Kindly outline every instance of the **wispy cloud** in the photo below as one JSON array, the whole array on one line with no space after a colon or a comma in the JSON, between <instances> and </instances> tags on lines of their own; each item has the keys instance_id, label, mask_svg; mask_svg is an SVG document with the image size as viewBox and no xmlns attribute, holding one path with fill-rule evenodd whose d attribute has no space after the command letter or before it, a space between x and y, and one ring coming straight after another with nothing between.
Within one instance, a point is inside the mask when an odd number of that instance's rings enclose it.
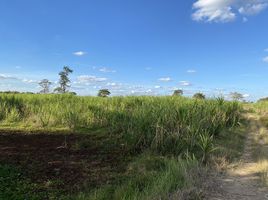
<instances>
[{"instance_id":1,"label":"wispy cloud","mask_svg":"<svg viewBox=\"0 0 268 200\"><path fill-rule=\"evenodd\" d=\"M117 71L106 67L100 67L99 70L100 72L107 73L114 73Z\"/></svg>"},{"instance_id":2,"label":"wispy cloud","mask_svg":"<svg viewBox=\"0 0 268 200\"><path fill-rule=\"evenodd\" d=\"M196 73L197 71L193 69L189 69L188 71L187 69L187 73Z\"/></svg>"},{"instance_id":3,"label":"wispy cloud","mask_svg":"<svg viewBox=\"0 0 268 200\"><path fill-rule=\"evenodd\" d=\"M167 82L169 82L173 80L169 77L161 77L163 78L159 78L158 81Z\"/></svg>"},{"instance_id":4,"label":"wispy cloud","mask_svg":"<svg viewBox=\"0 0 268 200\"><path fill-rule=\"evenodd\" d=\"M230 0L199 0L193 4L193 9L194 7L195 11L192 15L192 19L196 21L219 22L227 22L232 21L236 18L236 14L232 11L231 5L232 1Z\"/></svg>"},{"instance_id":5,"label":"wispy cloud","mask_svg":"<svg viewBox=\"0 0 268 200\"><path fill-rule=\"evenodd\" d=\"M83 56L87 54L87 52L81 51L76 51L78 52L73 52L73 55L78 56Z\"/></svg>"},{"instance_id":6,"label":"wispy cloud","mask_svg":"<svg viewBox=\"0 0 268 200\"><path fill-rule=\"evenodd\" d=\"M250 94L243 94L243 97L246 98L250 97Z\"/></svg>"},{"instance_id":7,"label":"wispy cloud","mask_svg":"<svg viewBox=\"0 0 268 200\"><path fill-rule=\"evenodd\" d=\"M117 83L113 82L109 82L105 85L110 86L117 86Z\"/></svg>"},{"instance_id":8,"label":"wispy cloud","mask_svg":"<svg viewBox=\"0 0 268 200\"><path fill-rule=\"evenodd\" d=\"M263 61L267 63L268 63L268 56L267 56L263 58Z\"/></svg>"},{"instance_id":9,"label":"wispy cloud","mask_svg":"<svg viewBox=\"0 0 268 200\"><path fill-rule=\"evenodd\" d=\"M268 48L267 48L263 50L266 52L268 52Z\"/></svg>"},{"instance_id":10,"label":"wispy cloud","mask_svg":"<svg viewBox=\"0 0 268 200\"><path fill-rule=\"evenodd\" d=\"M150 67L146 67L145 70L148 71L152 70L152 68Z\"/></svg>"},{"instance_id":11,"label":"wispy cloud","mask_svg":"<svg viewBox=\"0 0 268 200\"><path fill-rule=\"evenodd\" d=\"M259 13L265 9L267 8L268 4L268 2L266 0L262 1L264 0L253 0L253 1L251 0L251 3L248 2L250 1L245 1L245 3L242 3L241 7L238 10L240 14L247 15L254 15Z\"/></svg>"},{"instance_id":12,"label":"wispy cloud","mask_svg":"<svg viewBox=\"0 0 268 200\"><path fill-rule=\"evenodd\" d=\"M180 81L180 85L183 86L191 86L192 84L188 81Z\"/></svg>"},{"instance_id":13,"label":"wispy cloud","mask_svg":"<svg viewBox=\"0 0 268 200\"><path fill-rule=\"evenodd\" d=\"M39 81L30 79L22 79L22 82L27 83L39 83Z\"/></svg>"},{"instance_id":14,"label":"wispy cloud","mask_svg":"<svg viewBox=\"0 0 268 200\"><path fill-rule=\"evenodd\" d=\"M19 80L19 78L17 78L17 77L4 74L0 74L0 80Z\"/></svg>"},{"instance_id":15,"label":"wispy cloud","mask_svg":"<svg viewBox=\"0 0 268 200\"><path fill-rule=\"evenodd\" d=\"M230 22L235 20L238 14L242 15L243 16L254 15L259 13L268 7L268 1L266 0L197 0L193 5L194 12L192 15L192 19L196 21L215 22ZM244 22L248 19L243 19Z\"/></svg>"},{"instance_id":16,"label":"wispy cloud","mask_svg":"<svg viewBox=\"0 0 268 200\"><path fill-rule=\"evenodd\" d=\"M107 81L107 78L102 77L98 77L89 75L82 75L77 77L78 83L91 83L102 82Z\"/></svg>"}]
</instances>

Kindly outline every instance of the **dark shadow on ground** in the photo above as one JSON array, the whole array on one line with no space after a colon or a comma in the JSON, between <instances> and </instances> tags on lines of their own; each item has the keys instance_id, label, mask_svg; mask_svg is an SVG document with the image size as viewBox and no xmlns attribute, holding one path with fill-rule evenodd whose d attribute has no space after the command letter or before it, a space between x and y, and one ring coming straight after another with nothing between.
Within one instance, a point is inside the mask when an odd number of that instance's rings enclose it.
<instances>
[{"instance_id":1,"label":"dark shadow on ground","mask_svg":"<svg viewBox=\"0 0 268 200\"><path fill-rule=\"evenodd\" d=\"M48 133L29 134L21 132L8 132L0 131L0 164L5 164L14 166L22 169L23 173L35 183L40 184L45 187L56 189L60 189L64 191L73 192L83 189L85 185L87 189L97 187L103 184L115 181L125 170L127 159L126 152L114 141L109 138L92 134L46 134Z\"/></svg>"}]
</instances>

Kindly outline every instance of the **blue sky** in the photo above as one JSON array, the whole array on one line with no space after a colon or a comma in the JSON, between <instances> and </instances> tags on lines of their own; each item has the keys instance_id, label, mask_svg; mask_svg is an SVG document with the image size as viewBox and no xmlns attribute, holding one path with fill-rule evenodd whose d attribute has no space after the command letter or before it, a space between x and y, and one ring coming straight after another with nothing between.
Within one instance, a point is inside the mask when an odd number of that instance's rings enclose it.
<instances>
[{"instance_id":1,"label":"blue sky","mask_svg":"<svg viewBox=\"0 0 268 200\"><path fill-rule=\"evenodd\" d=\"M241 92L249 99L257 99L268 95L268 0L189 0L185 1L171 0L25 0L0 0L0 90L39 91L38 82L45 77L54 83L52 88L57 86L58 72L66 65L73 69L71 90L83 95L95 95L100 88L109 88L114 95L161 95L171 94L174 89L181 88L185 91L185 95L190 96L196 92L202 92L209 96L222 94L226 96L233 91Z\"/></svg>"}]
</instances>

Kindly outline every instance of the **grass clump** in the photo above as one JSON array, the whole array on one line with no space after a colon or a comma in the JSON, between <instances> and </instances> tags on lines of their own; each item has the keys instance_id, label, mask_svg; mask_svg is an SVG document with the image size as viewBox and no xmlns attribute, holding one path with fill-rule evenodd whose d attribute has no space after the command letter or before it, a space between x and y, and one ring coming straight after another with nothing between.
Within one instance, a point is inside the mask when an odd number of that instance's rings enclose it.
<instances>
[{"instance_id":1,"label":"grass clump","mask_svg":"<svg viewBox=\"0 0 268 200\"><path fill-rule=\"evenodd\" d=\"M194 188L195 183L194 180L196 178L192 172L198 168L198 161L194 159L190 159L186 160L173 158L161 157L154 155L145 153L134 161L128 166L127 174L124 179L119 182L118 184L105 186L100 189L95 190L88 193L82 193L72 198L72 199L83 200L87 199L98 200L102 200L109 199L113 200L120 199L142 200L157 199L170 199L173 197L178 196L178 191L182 189L190 188Z\"/></svg>"}]
</instances>

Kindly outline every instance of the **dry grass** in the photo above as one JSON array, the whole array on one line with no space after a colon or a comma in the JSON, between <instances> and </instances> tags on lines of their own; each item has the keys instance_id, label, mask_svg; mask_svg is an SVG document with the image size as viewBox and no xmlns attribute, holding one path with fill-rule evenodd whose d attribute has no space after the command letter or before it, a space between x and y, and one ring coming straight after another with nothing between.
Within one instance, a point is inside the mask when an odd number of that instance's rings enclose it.
<instances>
[{"instance_id":1,"label":"dry grass","mask_svg":"<svg viewBox=\"0 0 268 200\"><path fill-rule=\"evenodd\" d=\"M255 173L260 175L263 185L268 186L268 131L267 126L268 118L266 112L266 110L261 109L261 113L257 110L256 110L259 116L260 117L257 117L255 121L252 122L251 126L254 133L253 136L253 148L252 146L253 156L254 160L258 162L251 169L247 169L252 172L250 173ZM268 106L267 109L268 111Z\"/></svg>"}]
</instances>

